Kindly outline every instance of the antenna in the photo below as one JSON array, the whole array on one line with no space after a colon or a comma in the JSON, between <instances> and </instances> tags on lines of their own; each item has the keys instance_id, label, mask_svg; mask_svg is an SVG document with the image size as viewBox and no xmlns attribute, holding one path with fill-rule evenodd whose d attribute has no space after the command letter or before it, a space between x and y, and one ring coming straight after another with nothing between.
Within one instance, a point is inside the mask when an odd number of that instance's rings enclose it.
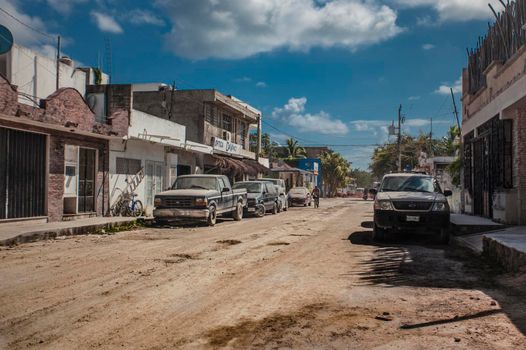
<instances>
[{"instance_id":1,"label":"antenna","mask_svg":"<svg viewBox=\"0 0 526 350\"><path fill-rule=\"evenodd\" d=\"M112 84L112 55L111 42L109 37L105 37L105 69L109 77L109 81L108 83Z\"/></svg>"}]
</instances>

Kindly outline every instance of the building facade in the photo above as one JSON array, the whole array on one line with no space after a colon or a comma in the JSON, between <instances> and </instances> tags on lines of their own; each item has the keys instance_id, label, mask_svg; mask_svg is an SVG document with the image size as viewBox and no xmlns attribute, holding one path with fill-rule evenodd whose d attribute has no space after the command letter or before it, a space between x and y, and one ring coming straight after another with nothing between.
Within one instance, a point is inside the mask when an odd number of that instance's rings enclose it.
<instances>
[{"instance_id":1,"label":"building facade","mask_svg":"<svg viewBox=\"0 0 526 350\"><path fill-rule=\"evenodd\" d=\"M76 89L69 87L59 89L45 99L38 100L38 106L22 103L16 86L12 85L7 78L0 76L0 165L0 221L4 220L39 219L53 221L107 214L109 207L109 184L108 180L109 150L109 140L126 134L128 126L128 113L124 110L118 110L105 122L99 122L81 94Z\"/></svg>"},{"instance_id":2,"label":"building facade","mask_svg":"<svg viewBox=\"0 0 526 350\"><path fill-rule=\"evenodd\" d=\"M198 159L199 171L206 173L228 174L232 181L238 181L256 177L267 170L263 165L256 161L256 155L249 150L249 132L250 126L258 123L261 117L261 112L234 97L225 95L215 90L174 90L170 88L162 88L155 91L135 91L133 95L133 109L184 125L186 129L186 136L187 142L212 148L212 155L205 151Z\"/></svg>"},{"instance_id":3,"label":"building facade","mask_svg":"<svg viewBox=\"0 0 526 350\"><path fill-rule=\"evenodd\" d=\"M526 22L526 14L517 10L516 6L526 6L526 1L521 0L512 4L499 18L497 23L490 27L486 37L476 48L470 51L468 59L468 67L464 69L462 76L463 103L462 126L464 168L463 169L463 209L465 213L486 217L507 224L526 224L526 60L526 40L522 29ZM504 36L498 29L506 23L516 23Z\"/></svg>"}]
</instances>

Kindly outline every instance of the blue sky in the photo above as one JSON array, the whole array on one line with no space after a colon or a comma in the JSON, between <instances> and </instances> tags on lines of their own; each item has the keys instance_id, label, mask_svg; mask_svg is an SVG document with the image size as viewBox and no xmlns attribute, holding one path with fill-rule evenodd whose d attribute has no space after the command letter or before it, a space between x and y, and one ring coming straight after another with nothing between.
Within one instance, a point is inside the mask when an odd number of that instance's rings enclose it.
<instances>
[{"instance_id":1,"label":"blue sky","mask_svg":"<svg viewBox=\"0 0 526 350\"><path fill-rule=\"evenodd\" d=\"M455 123L448 87L454 87L460 110L460 77L462 68L466 63L466 48L474 46L478 36L484 34L492 15L485 0L169 0L143 1L107 0L0 0L0 7L35 29L53 36L61 34L65 53L85 65L97 66L100 57L104 57L106 39L111 40L114 83L145 82L176 82L177 88L214 88L242 99L262 111L266 122L264 129L279 143L289 135L297 136L302 144L354 145L332 147L353 162L354 167L367 168L374 144L387 142L386 128L396 116L399 103L407 120L403 131L416 135L420 132L429 132L429 118L433 117L435 135L442 136L450 125ZM29 29L0 12L0 22L11 29L17 42L53 55L53 40ZM497 1L491 0L497 10L501 7Z\"/></svg>"}]
</instances>

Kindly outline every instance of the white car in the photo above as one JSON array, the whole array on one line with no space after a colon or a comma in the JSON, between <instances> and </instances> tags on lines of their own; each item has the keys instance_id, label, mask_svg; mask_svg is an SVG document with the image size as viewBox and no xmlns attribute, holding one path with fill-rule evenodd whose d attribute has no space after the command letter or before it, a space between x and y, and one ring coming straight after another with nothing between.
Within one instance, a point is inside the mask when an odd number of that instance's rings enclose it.
<instances>
[{"instance_id":1,"label":"white car","mask_svg":"<svg viewBox=\"0 0 526 350\"><path fill-rule=\"evenodd\" d=\"M288 209L288 198L287 194L284 180L280 179L268 178L263 178L258 180L270 182L274 184L278 190L279 196L280 206L279 211L284 210L282 211L287 211Z\"/></svg>"}]
</instances>

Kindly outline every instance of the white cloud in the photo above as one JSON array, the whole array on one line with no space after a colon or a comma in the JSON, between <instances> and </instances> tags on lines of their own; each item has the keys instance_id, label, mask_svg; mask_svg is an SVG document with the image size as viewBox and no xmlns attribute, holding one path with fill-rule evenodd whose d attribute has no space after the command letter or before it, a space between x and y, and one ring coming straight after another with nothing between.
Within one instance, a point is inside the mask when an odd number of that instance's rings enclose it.
<instances>
[{"instance_id":1,"label":"white cloud","mask_svg":"<svg viewBox=\"0 0 526 350\"><path fill-rule=\"evenodd\" d=\"M260 81L256 83L256 87L265 88L267 87L267 84L265 82L261 81Z\"/></svg>"},{"instance_id":2,"label":"white cloud","mask_svg":"<svg viewBox=\"0 0 526 350\"><path fill-rule=\"evenodd\" d=\"M396 24L397 13L386 5L379 4L377 0L325 0L321 1L305 0L234 0L228 1L206 0L159 0L155 3L172 21L172 31L166 35L166 46L177 55L193 59L203 59L211 57L229 59L239 59L283 48L298 51L307 51L314 47L328 48L333 47L341 47L353 50L364 46L382 42L399 34L403 30Z\"/></svg>"},{"instance_id":3,"label":"white cloud","mask_svg":"<svg viewBox=\"0 0 526 350\"><path fill-rule=\"evenodd\" d=\"M421 96L411 96L407 99L410 101L416 101L421 99Z\"/></svg>"},{"instance_id":4,"label":"white cloud","mask_svg":"<svg viewBox=\"0 0 526 350\"><path fill-rule=\"evenodd\" d=\"M82 3L85 3L89 0L47 0L48 5L54 9L56 11L62 14L68 14L72 12L73 7L78 5Z\"/></svg>"},{"instance_id":5,"label":"white cloud","mask_svg":"<svg viewBox=\"0 0 526 350\"><path fill-rule=\"evenodd\" d=\"M135 9L126 14L126 18L130 23L138 25L147 24L147 25L164 26L165 22L158 16L149 11L141 9Z\"/></svg>"},{"instance_id":6,"label":"white cloud","mask_svg":"<svg viewBox=\"0 0 526 350\"><path fill-rule=\"evenodd\" d=\"M459 79L452 84L444 83L440 86L439 87L435 92L436 93L444 95L449 94L452 92L450 90L452 87L454 95L462 92L462 81L460 77Z\"/></svg>"},{"instance_id":7,"label":"white cloud","mask_svg":"<svg viewBox=\"0 0 526 350\"><path fill-rule=\"evenodd\" d=\"M440 21L464 21L484 19L492 18L493 16L491 11L488 6L490 2L498 12L502 7L498 0L393 0L398 4L409 7L432 7L438 15ZM425 17L425 23L431 22L429 17Z\"/></svg>"},{"instance_id":8,"label":"white cloud","mask_svg":"<svg viewBox=\"0 0 526 350\"><path fill-rule=\"evenodd\" d=\"M435 47L435 45L429 43L425 43L427 44L422 45L422 49L427 51L430 50L434 49Z\"/></svg>"},{"instance_id":9,"label":"white cloud","mask_svg":"<svg viewBox=\"0 0 526 350\"><path fill-rule=\"evenodd\" d=\"M1 11L0 13L0 23L8 28L12 32L15 43L40 51L42 46L54 44L54 39L36 32L21 24ZM18 2L10 0L0 0L0 7L29 26L45 34L49 33L44 22L40 17L27 15L18 8Z\"/></svg>"},{"instance_id":10,"label":"white cloud","mask_svg":"<svg viewBox=\"0 0 526 350\"><path fill-rule=\"evenodd\" d=\"M91 15L100 31L116 34L123 33L123 29L115 19L113 16L92 10Z\"/></svg>"},{"instance_id":11,"label":"white cloud","mask_svg":"<svg viewBox=\"0 0 526 350\"><path fill-rule=\"evenodd\" d=\"M300 98L293 98L289 99L288 103L281 108L275 108L272 114L272 119L280 119L296 129L300 132L314 132L329 135L343 135L348 133L348 128L346 124L340 120L332 118L328 113L321 111L315 114L305 113L305 106L307 102L307 97L302 97Z\"/></svg>"}]
</instances>

